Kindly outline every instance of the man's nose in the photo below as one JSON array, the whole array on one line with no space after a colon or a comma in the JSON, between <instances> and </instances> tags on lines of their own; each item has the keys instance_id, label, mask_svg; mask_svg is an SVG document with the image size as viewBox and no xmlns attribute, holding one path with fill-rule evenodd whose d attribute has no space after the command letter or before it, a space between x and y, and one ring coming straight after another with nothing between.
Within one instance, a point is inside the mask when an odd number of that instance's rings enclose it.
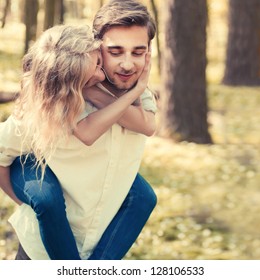
<instances>
[{"instance_id":1,"label":"man's nose","mask_svg":"<svg viewBox=\"0 0 260 280\"><path fill-rule=\"evenodd\" d=\"M120 61L120 66L123 70L128 71L132 70L134 66L134 63L131 58L126 56L126 58L125 56L121 62Z\"/></svg>"}]
</instances>

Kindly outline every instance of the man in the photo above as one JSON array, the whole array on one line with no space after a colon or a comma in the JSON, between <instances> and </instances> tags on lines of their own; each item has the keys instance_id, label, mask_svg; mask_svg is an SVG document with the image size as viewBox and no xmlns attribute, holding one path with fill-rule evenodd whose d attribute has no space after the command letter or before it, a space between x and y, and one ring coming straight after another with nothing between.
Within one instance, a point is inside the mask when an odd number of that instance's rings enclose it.
<instances>
[{"instance_id":1,"label":"man","mask_svg":"<svg viewBox=\"0 0 260 280\"><path fill-rule=\"evenodd\" d=\"M142 98L129 107L122 118L114 125L96 142L91 142L90 148L85 155L89 162L84 162L84 168L77 174L77 178L88 177L83 185L93 189L93 184L101 185L99 190L97 187L97 202L94 214L86 203L88 189L80 186L76 189L69 188L76 185L71 179L70 167L64 165L55 170L55 164L51 167L57 177L62 178L61 183L63 187L66 201L68 218L73 230L82 258L87 258L96 246L106 253L105 259L116 258L112 251L114 243L122 247L121 258L127 251L138 235L149 215L138 224L138 213L134 212L145 207L139 199L139 205L128 205L136 191L131 185L139 168L145 141L144 134L149 136L153 134L155 126L154 113L156 109L153 103L151 95L149 91L143 94ZM150 48L150 43L154 36L155 28L153 22L147 13L146 8L135 1L111 1L100 10L95 17L93 25L97 36L103 40L101 50L103 58L103 66L107 79L99 85L97 90L85 92L85 99L94 104L96 108L101 109L113 102L127 91L134 87L144 68L146 55ZM32 259L40 259L49 258L40 242L33 211L24 205L11 219L12 223L25 250ZM125 245L126 235L133 226L137 227L130 239L130 243ZM87 165L96 165L94 174L87 175ZM105 234L108 229L118 237L113 239ZM101 155L98 161L95 155L93 162L93 153ZM84 129L84 122L79 122L78 126ZM154 199L151 203L151 211L155 204ZM140 115L145 121L140 123ZM115 231L119 226L122 231ZM124 227L120 223L125 220ZM125 214L130 218L126 220ZM144 184L141 179L139 184ZM109 250L105 250L109 244Z\"/></svg>"}]
</instances>

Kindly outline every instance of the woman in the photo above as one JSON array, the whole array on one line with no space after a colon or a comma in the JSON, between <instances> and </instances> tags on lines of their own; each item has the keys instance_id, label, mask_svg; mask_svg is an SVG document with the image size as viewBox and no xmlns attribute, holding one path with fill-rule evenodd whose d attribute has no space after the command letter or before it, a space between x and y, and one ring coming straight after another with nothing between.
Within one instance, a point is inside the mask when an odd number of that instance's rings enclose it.
<instances>
[{"instance_id":1,"label":"woman","mask_svg":"<svg viewBox=\"0 0 260 280\"><path fill-rule=\"evenodd\" d=\"M82 93L82 89L90 88L98 82L102 81L105 77L101 67L101 59L99 51L100 41L94 39L89 27L56 26L44 32L24 58L23 64L24 72L21 91L14 113L0 129L2 143L1 148L2 156L0 161L1 185L6 193L19 203L23 202L31 206L35 212L39 223L40 234L45 248L51 259L81 259L75 240L66 216L65 202L58 180L47 165L59 151L66 154L65 160L70 164L70 153L76 138L84 144L89 145L93 143L121 117L128 106L137 100L146 87L149 70L149 61L136 87L110 105L100 110L95 110L90 114L86 116L86 106L91 106L85 102ZM87 258L92 259L108 258L104 255L104 243L114 230L113 221L111 221L96 247ZM123 251L118 254L117 249L111 258L122 258L134 240L130 239ZM150 194L154 199L144 216L142 224L148 217L155 204L154 193ZM136 181L141 182L145 194L150 186L144 181L137 177ZM16 149L5 146L9 139L16 143ZM9 181L9 167L11 163L11 177L13 189ZM20 154L25 154L21 158L13 159ZM118 213L113 219L118 219Z\"/></svg>"}]
</instances>

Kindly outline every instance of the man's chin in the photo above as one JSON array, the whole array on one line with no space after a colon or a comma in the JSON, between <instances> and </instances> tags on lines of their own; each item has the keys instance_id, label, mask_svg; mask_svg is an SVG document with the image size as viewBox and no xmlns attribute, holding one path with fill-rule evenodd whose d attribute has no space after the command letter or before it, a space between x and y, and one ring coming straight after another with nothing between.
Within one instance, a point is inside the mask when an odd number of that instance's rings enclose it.
<instances>
[{"instance_id":1,"label":"man's chin","mask_svg":"<svg viewBox=\"0 0 260 280\"><path fill-rule=\"evenodd\" d=\"M135 86L137 82L137 81L129 83L123 83L119 81L115 81L114 79L113 84L110 80L109 82L106 78L104 85L105 83L108 87L109 88L116 93L116 92L119 93L124 93L130 90L135 87Z\"/></svg>"},{"instance_id":2,"label":"man's chin","mask_svg":"<svg viewBox=\"0 0 260 280\"><path fill-rule=\"evenodd\" d=\"M123 84L124 85L120 84L116 85L116 88L119 90L124 91L128 91L134 88L137 83L138 82L133 82L135 83Z\"/></svg>"},{"instance_id":3,"label":"man's chin","mask_svg":"<svg viewBox=\"0 0 260 280\"><path fill-rule=\"evenodd\" d=\"M125 84L125 86L114 84L113 86L111 83L111 88L114 93L118 93L119 95L123 94L127 92L133 88L133 86L126 86Z\"/></svg>"}]
</instances>

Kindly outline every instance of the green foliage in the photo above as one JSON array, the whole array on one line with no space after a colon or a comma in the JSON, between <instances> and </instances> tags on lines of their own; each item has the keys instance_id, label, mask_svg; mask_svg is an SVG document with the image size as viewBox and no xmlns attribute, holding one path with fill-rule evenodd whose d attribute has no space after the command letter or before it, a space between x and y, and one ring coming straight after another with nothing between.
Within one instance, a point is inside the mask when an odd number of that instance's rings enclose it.
<instances>
[{"instance_id":1,"label":"green foliage","mask_svg":"<svg viewBox=\"0 0 260 280\"><path fill-rule=\"evenodd\" d=\"M231 143L240 144L246 143L249 144L255 144L259 143L260 123L259 124L260 113L257 107L260 102L260 87L230 87L219 85L212 85L208 86L209 98L208 102L210 110L209 115L209 121L211 125L210 131L215 141L227 144Z\"/></svg>"},{"instance_id":2,"label":"green foliage","mask_svg":"<svg viewBox=\"0 0 260 280\"><path fill-rule=\"evenodd\" d=\"M0 260L10 259L14 259L16 253L18 241L14 231L10 224L7 221L8 217L13 213L15 205L14 204L9 197L7 197L0 189L0 243Z\"/></svg>"}]
</instances>

